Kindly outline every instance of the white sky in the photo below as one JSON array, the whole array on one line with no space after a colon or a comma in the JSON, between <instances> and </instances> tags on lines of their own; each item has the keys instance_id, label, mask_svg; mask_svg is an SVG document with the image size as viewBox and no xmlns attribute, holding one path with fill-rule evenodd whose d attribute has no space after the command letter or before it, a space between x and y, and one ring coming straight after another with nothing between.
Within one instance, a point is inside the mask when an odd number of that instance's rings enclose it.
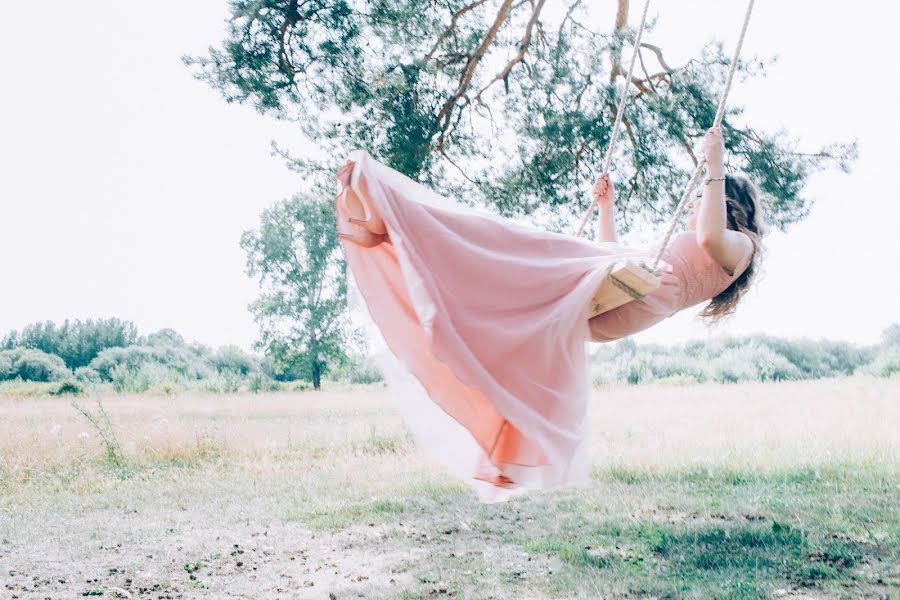
<instances>
[{"instance_id":1,"label":"white sky","mask_svg":"<svg viewBox=\"0 0 900 600\"><path fill-rule=\"evenodd\" d=\"M262 209L303 189L304 182L269 153L270 140L301 151L304 143L295 126L259 116L249 106L229 105L205 84L195 81L180 61L181 54L202 54L222 39L227 8L225 0L141 3L92 0L73 3L59 1L6 3L0 49L3 86L0 92L0 334L35 321L113 317L133 320L143 334L171 326L190 340L249 348L258 333L246 306L257 296L257 283L244 275L244 254L237 244L242 231L256 226ZM747 53L780 57L765 78L737 83L732 96L756 127L789 129L810 152L825 142L858 140L861 154L850 176L834 171L814 176L806 192L817 200L808 220L770 238L764 274L735 317L715 333L824 337L865 343L875 341L883 327L900 320L900 289L893 266L900 255L900 215L893 166L899 134L892 45L900 10L892 3L758 0L745 46ZM711 38L723 39L730 50L737 38L745 2L657 0L650 10L660 21L647 40L664 47L669 63L679 65ZM710 334L688 311L636 336L637 341L677 342ZM613 0L598 4L599 28L611 27ZM632 20L636 20L641 1L632 0Z\"/></svg>"}]
</instances>

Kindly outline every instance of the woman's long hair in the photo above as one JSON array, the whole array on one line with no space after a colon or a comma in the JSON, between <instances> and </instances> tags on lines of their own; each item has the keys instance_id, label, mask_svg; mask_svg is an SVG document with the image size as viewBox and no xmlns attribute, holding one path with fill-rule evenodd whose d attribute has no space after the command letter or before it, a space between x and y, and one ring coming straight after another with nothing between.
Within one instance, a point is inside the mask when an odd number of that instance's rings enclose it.
<instances>
[{"instance_id":1,"label":"woman's long hair","mask_svg":"<svg viewBox=\"0 0 900 600\"><path fill-rule=\"evenodd\" d=\"M700 313L700 317L706 317L712 323L734 312L739 300L749 288L760 266L763 250L761 240L768 230L763 220L758 190L749 179L741 175L727 175L725 181L725 190L728 225L730 229L743 232L750 237L755 248L750 263L744 271L729 287L713 298L709 302Z\"/></svg>"}]
</instances>

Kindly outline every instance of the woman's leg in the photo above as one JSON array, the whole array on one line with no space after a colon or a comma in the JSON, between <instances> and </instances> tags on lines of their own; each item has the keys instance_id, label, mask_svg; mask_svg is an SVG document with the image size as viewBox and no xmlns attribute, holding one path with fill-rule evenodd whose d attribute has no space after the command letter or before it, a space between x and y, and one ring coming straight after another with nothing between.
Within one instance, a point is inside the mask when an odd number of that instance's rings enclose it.
<instances>
[{"instance_id":1,"label":"woman's leg","mask_svg":"<svg viewBox=\"0 0 900 600\"><path fill-rule=\"evenodd\" d=\"M385 223L370 198L364 175L360 175L358 179L358 187L361 194L357 194L351 185L351 181L354 163L349 161L338 171L337 178L343 187L337 198L337 211L339 223L348 223L349 231L339 231L338 237L368 248L390 240Z\"/></svg>"}]
</instances>

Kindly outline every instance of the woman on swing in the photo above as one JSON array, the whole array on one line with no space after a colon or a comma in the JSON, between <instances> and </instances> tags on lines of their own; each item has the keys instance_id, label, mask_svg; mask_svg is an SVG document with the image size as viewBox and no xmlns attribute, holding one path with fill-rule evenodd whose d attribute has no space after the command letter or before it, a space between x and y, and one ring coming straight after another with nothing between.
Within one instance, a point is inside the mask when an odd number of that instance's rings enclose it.
<instances>
[{"instance_id":1,"label":"woman on swing","mask_svg":"<svg viewBox=\"0 0 900 600\"><path fill-rule=\"evenodd\" d=\"M663 258L672 268L662 273L662 286L641 300L633 301L589 319L592 341L603 342L614 340L636 333L684 309L706 301L711 300L700 314L714 321L734 311L736 305L751 283L760 258L760 239L764 232L760 204L755 186L745 176L725 175L722 136L720 128L711 128L706 134L703 146L707 163L707 177L692 202L688 203L687 231L673 238L663 254ZM607 174L599 178L593 189L599 209L598 241L616 242L613 186Z\"/></svg>"},{"instance_id":2,"label":"woman on swing","mask_svg":"<svg viewBox=\"0 0 900 600\"><path fill-rule=\"evenodd\" d=\"M613 210L613 187L607 176L599 179L592 190L600 206L600 244L535 228L454 202L372 158L365 150L355 150L337 176L341 186L336 201L339 235L347 261L351 303L372 321L370 347L384 348L377 358L399 409L422 445L451 471L472 485L483 501L498 501L525 490L587 484L590 467L585 421L591 389L586 348L589 341L607 341L627 336L690 306L711 298L703 314L715 318L729 313L749 285L758 259L762 225L756 190L745 178L724 174L722 133L715 127L706 134L707 179L689 210L688 231L673 237L663 256L662 285L652 293L588 320L587 304L613 264L624 258L647 258L655 252L616 244Z\"/></svg>"}]
</instances>

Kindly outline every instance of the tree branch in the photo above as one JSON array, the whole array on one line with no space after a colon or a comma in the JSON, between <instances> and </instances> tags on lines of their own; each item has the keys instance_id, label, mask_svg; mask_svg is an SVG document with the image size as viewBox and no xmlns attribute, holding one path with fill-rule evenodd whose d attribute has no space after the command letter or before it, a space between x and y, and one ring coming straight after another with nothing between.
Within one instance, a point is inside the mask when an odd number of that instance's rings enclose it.
<instances>
[{"instance_id":1,"label":"tree branch","mask_svg":"<svg viewBox=\"0 0 900 600\"><path fill-rule=\"evenodd\" d=\"M467 180L481 187L482 182L472 179L446 152L442 145L441 147L438 148L439 153L447 159L450 164L454 166Z\"/></svg>"},{"instance_id":2,"label":"tree branch","mask_svg":"<svg viewBox=\"0 0 900 600\"><path fill-rule=\"evenodd\" d=\"M486 85L476 94L475 98L479 101L483 92L494 83L499 80L504 80L506 90L508 94L508 82L507 78L510 72L515 65L523 60L531 40L531 32L533 27L537 21L546 0L539 0L526 27L525 33L519 43L519 50L517 54L494 79Z\"/></svg>"},{"instance_id":3,"label":"tree branch","mask_svg":"<svg viewBox=\"0 0 900 600\"><path fill-rule=\"evenodd\" d=\"M620 34L626 28L629 9L629 0L618 0L614 28L614 34ZM616 78L622 71L621 67L619 63L620 59L621 45L617 50L610 53L611 68L610 77L610 84L614 83Z\"/></svg>"},{"instance_id":4,"label":"tree branch","mask_svg":"<svg viewBox=\"0 0 900 600\"><path fill-rule=\"evenodd\" d=\"M559 39L561 35L562 31L567 20L569 20L572 14L577 7L581 4L581 0L575 0L566 12L561 22L557 32L557 39Z\"/></svg>"},{"instance_id":5,"label":"tree branch","mask_svg":"<svg viewBox=\"0 0 900 600\"><path fill-rule=\"evenodd\" d=\"M650 84L651 89L654 93L658 93L652 79L649 74L647 70L644 62L642 53L639 47L637 52L638 56L641 66L643 72L646 78L645 81Z\"/></svg>"},{"instance_id":6,"label":"tree branch","mask_svg":"<svg viewBox=\"0 0 900 600\"><path fill-rule=\"evenodd\" d=\"M443 33L438 38L432 48L425 57L420 61L424 64L428 62L433 56L444 39L446 39L455 29L457 20L465 13L485 3L488 0L479 0L469 5L465 6L452 15L450 23Z\"/></svg>"},{"instance_id":7,"label":"tree branch","mask_svg":"<svg viewBox=\"0 0 900 600\"><path fill-rule=\"evenodd\" d=\"M667 63L663 57L661 49L657 46L646 42L642 42L639 46L646 48L651 51L655 54L660 64L667 73L670 73L674 71Z\"/></svg>"},{"instance_id":8,"label":"tree branch","mask_svg":"<svg viewBox=\"0 0 900 600\"><path fill-rule=\"evenodd\" d=\"M279 30L279 52L278 59L280 68L286 69L293 79L296 70L289 57L286 47L286 37L288 29L297 23L299 16L297 0L293 0L287 10L287 15Z\"/></svg>"},{"instance_id":9,"label":"tree branch","mask_svg":"<svg viewBox=\"0 0 900 600\"><path fill-rule=\"evenodd\" d=\"M498 31L507 18L512 4L512 0L504 0L492 26L488 31L478 48L469 58L461 76L457 89L444 104L438 114L436 120L440 127L441 131L436 146L439 149L443 148L444 138L449 122L449 116L458 101L465 93L471 81L477 66L494 40Z\"/></svg>"},{"instance_id":10,"label":"tree branch","mask_svg":"<svg viewBox=\"0 0 900 600\"><path fill-rule=\"evenodd\" d=\"M680 144L685 150L691 159L695 168L698 164L698 160L693 150L690 145L683 137L679 136L678 140Z\"/></svg>"},{"instance_id":11,"label":"tree branch","mask_svg":"<svg viewBox=\"0 0 900 600\"><path fill-rule=\"evenodd\" d=\"M587 147L587 140L583 140L576 152L574 152L574 167L576 172L578 172L579 165L581 156L584 151Z\"/></svg>"}]
</instances>

